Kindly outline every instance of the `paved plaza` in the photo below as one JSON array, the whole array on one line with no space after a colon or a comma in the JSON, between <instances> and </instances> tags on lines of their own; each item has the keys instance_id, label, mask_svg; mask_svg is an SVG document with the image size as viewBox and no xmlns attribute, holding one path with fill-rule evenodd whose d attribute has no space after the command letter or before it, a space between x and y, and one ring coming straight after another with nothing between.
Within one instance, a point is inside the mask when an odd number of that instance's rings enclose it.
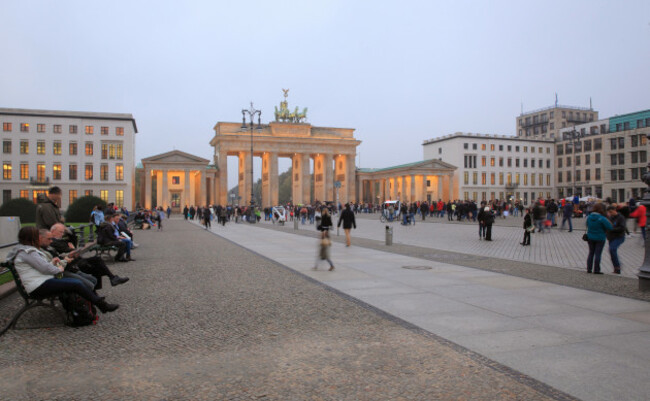
<instances>
[{"instance_id":1,"label":"paved plaza","mask_svg":"<svg viewBox=\"0 0 650 401\"><path fill-rule=\"evenodd\" d=\"M293 226L230 224L207 231L192 223L177 219L167 220L164 231L135 231L140 247L134 255L136 262L110 265L114 272L132 278L128 284L100 291L122 307L116 312L102 316L97 326L74 329L52 322L46 329L12 330L0 338L0 364L4 381L0 399L23 400L149 399L268 400L544 400L636 400L648 398L647 370L650 365L650 303L493 272L494 264L521 265L516 261L408 245L399 242L425 245L428 230L442 230L438 243L450 249L475 227L461 224L419 224L414 227L395 226L395 247L383 247L383 225L374 219L360 218L354 246L346 249L336 237L332 252L336 271L311 270L316 256L315 230L309 225L294 233ZM21 305L16 294L0 301L0 324ZM20 323L21 327L52 317L48 312L31 312ZM509 227L496 228L494 246L506 246L499 240ZM549 269L578 276L578 270L545 266ZM600 278L628 283L634 279L609 275ZM404 255L428 248L427 258Z\"/></svg>"}]
</instances>

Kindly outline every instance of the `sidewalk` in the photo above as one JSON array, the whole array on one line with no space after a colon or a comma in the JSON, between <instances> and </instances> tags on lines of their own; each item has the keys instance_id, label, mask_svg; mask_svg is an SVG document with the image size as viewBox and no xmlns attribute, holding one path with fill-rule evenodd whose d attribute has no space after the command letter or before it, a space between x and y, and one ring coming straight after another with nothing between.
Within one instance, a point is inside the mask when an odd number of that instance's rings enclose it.
<instances>
[{"instance_id":1,"label":"sidewalk","mask_svg":"<svg viewBox=\"0 0 650 401\"><path fill-rule=\"evenodd\" d=\"M521 372L576 397L587 400L645 400L650 392L647 371L650 366L650 303L644 302L476 269L353 246L349 248L335 242L332 249L332 257L337 269L333 272L326 271L325 265L318 271L311 270L316 257L317 242L314 238L269 230L254 225L229 224L225 227L213 227L212 232L397 317ZM476 252L491 252L499 256L514 240L514 228L499 227L494 236L496 241L491 244L472 239L470 244L460 244L450 232L454 225L426 225L411 227L395 226L397 241L430 241L422 230L440 227L435 246ZM557 240L572 249L570 233L535 234L532 242ZM365 224L353 234L375 238L384 234L370 224ZM546 252L539 250L535 257L543 259Z\"/></svg>"}]
</instances>

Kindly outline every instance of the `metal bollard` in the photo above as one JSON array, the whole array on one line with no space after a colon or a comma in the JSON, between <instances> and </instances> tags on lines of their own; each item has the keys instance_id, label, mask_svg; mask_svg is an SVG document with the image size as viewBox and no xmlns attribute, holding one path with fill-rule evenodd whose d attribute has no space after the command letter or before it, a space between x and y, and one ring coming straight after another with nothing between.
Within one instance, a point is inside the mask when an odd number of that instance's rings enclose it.
<instances>
[{"instance_id":1,"label":"metal bollard","mask_svg":"<svg viewBox=\"0 0 650 401\"><path fill-rule=\"evenodd\" d=\"M298 230L299 228L299 219L294 216L294 221L293 219L294 225L294 230Z\"/></svg>"},{"instance_id":2,"label":"metal bollard","mask_svg":"<svg viewBox=\"0 0 650 401\"><path fill-rule=\"evenodd\" d=\"M386 226L385 243L387 245L392 245L393 241L393 228L389 226Z\"/></svg>"}]
</instances>

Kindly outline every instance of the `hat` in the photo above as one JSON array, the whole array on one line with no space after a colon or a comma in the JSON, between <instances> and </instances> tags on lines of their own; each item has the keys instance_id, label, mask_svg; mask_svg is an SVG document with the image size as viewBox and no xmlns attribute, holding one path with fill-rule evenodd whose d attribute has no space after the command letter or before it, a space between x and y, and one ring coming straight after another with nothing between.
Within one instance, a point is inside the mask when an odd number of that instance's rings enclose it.
<instances>
[{"instance_id":1,"label":"hat","mask_svg":"<svg viewBox=\"0 0 650 401\"><path fill-rule=\"evenodd\" d=\"M490 208L486 206L484 209L485 212L489 212L490 210Z\"/></svg>"}]
</instances>

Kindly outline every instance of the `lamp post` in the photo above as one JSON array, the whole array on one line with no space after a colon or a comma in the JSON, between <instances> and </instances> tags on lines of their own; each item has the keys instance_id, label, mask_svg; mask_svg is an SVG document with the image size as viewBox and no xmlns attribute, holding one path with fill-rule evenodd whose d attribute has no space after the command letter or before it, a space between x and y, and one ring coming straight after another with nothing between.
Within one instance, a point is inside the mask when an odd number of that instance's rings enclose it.
<instances>
[{"instance_id":1,"label":"lamp post","mask_svg":"<svg viewBox=\"0 0 650 401\"><path fill-rule=\"evenodd\" d=\"M257 129L259 132L262 128L261 123L261 110L255 109L252 101L250 104L250 110L242 109L242 126L241 128L245 130L247 128L246 119L246 115L248 115L250 123L251 145L251 187L250 210L249 223L255 223L256 219L254 212L255 205L254 196L253 166L253 139L254 119L257 114L258 120Z\"/></svg>"}]
</instances>

